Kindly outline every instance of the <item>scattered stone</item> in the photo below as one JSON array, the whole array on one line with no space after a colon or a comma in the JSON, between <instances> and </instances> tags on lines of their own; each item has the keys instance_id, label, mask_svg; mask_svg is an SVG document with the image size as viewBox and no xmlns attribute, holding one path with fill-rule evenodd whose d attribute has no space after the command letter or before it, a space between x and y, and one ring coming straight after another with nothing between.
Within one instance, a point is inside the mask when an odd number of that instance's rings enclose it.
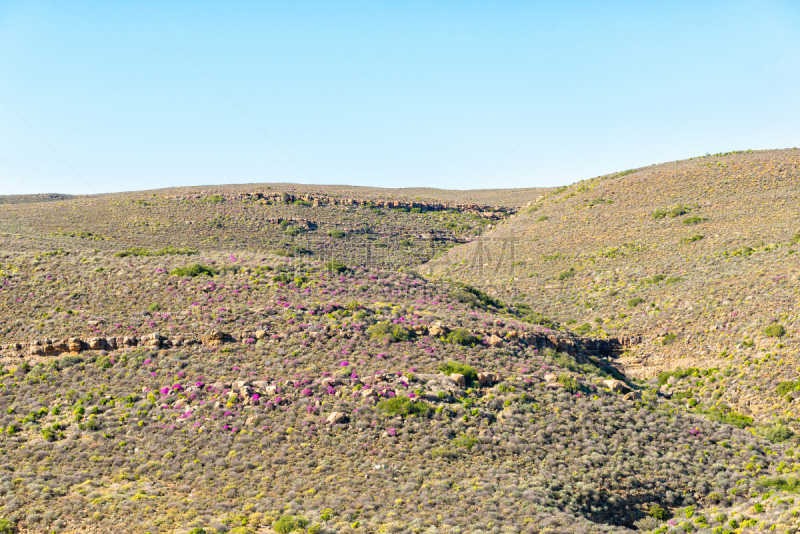
<instances>
[{"instance_id":1,"label":"scattered stone","mask_svg":"<svg viewBox=\"0 0 800 534\"><path fill-rule=\"evenodd\" d=\"M336 424L340 424L346 421L347 417L346 413L340 412L333 412L327 417L327 422L332 425Z\"/></svg>"},{"instance_id":2,"label":"scattered stone","mask_svg":"<svg viewBox=\"0 0 800 534\"><path fill-rule=\"evenodd\" d=\"M630 389L623 381L612 379L602 381L612 392L622 392L622 393L630 391Z\"/></svg>"}]
</instances>

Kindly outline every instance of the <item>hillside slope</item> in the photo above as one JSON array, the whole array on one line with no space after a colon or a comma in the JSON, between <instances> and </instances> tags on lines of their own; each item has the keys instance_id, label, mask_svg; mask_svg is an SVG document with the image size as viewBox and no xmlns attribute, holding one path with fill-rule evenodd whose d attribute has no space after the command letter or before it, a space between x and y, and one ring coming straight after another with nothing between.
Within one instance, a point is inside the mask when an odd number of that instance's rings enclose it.
<instances>
[{"instance_id":1,"label":"hillside slope","mask_svg":"<svg viewBox=\"0 0 800 534\"><path fill-rule=\"evenodd\" d=\"M794 404L775 393L779 382L798 379L798 270L800 255L795 254L800 230L800 150L784 150L716 155L642 168L579 182L555 191L471 244L452 250L446 257L421 268L479 285L492 294L518 298L568 328L596 337L641 336L643 341L617 362L629 375L646 377L677 366L732 367L739 372L746 370L753 380L738 380L723 391L711 391L715 402L726 402L761 417L778 417L787 409L795 416ZM762 395L747 389L760 385ZM509 237L514 236L513 261Z\"/></svg>"}]
</instances>

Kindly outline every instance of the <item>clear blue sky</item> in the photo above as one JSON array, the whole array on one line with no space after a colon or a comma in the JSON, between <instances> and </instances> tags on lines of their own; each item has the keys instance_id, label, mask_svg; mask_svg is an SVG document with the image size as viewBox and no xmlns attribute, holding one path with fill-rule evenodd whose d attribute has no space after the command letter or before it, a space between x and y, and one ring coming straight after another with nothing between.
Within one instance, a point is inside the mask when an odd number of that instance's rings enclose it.
<instances>
[{"instance_id":1,"label":"clear blue sky","mask_svg":"<svg viewBox=\"0 0 800 534\"><path fill-rule=\"evenodd\" d=\"M457 1L250 2L122 0L118 2L3 0L0 11L0 194L43 192L92 193L188 185L264 182L338 183L392 187L427 186L450 188L550 186L639 166L728 150L795 147L800 141L800 1L499 2Z\"/></svg>"}]
</instances>

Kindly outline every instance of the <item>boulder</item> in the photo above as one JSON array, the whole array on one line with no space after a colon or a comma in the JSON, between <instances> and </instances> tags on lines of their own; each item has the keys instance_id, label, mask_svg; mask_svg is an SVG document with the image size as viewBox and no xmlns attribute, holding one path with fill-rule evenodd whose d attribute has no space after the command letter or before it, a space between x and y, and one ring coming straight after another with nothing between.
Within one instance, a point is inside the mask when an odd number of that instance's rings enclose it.
<instances>
[{"instance_id":1,"label":"boulder","mask_svg":"<svg viewBox=\"0 0 800 534\"><path fill-rule=\"evenodd\" d=\"M502 338L501 338L495 334L492 334L488 341L489 346L492 347L502 347L503 343L503 342Z\"/></svg>"},{"instance_id":2,"label":"boulder","mask_svg":"<svg viewBox=\"0 0 800 534\"><path fill-rule=\"evenodd\" d=\"M151 334L144 336L141 340L144 345L151 347L157 348L161 346L163 338L157 333L151 333Z\"/></svg>"},{"instance_id":3,"label":"boulder","mask_svg":"<svg viewBox=\"0 0 800 534\"><path fill-rule=\"evenodd\" d=\"M616 392L627 392L631 390L623 381L612 379L607 380L602 381L611 391Z\"/></svg>"},{"instance_id":4,"label":"boulder","mask_svg":"<svg viewBox=\"0 0 800 534\"><path fill-rule=\"evenodd\" d=\"M217 346L221 345L228 336L224 333L217 330L212 330L207 334L202 336L201 340L203 344L211 346Z\"/></svg>"},{"instance_id":5,"label":"boulder","mask_svg":"<svg viewBox=\"0 0 800 534\"><path fill-rule=\"evenodd\" d=\"M346 421L347 417L346 413L340 412L332 412L327 418L327 422L332 425L335 424L340 424Z\"/></svg>"},{"instance_id":6,"label":"boulder","mask_svg":"<svg viewBox=\"0 0 800 534\"><path fill-rule=\"evenodd\" d=\"M466 379L464 375L459 373L454 373L449 376L449 377L457 386L461 388L465 388L466 386Z\"/></svg>"},{"instance_id":7,"label":"boulder","mask_svg":"<svg viewBox=\"0 0 800 534\"><path fill-rule=\"evenodd\" d=\"M257 381L253 381L251 384L251 388L258 393L265 393L267 388L269 385L267 381L259 380Z\"/></svg>"},{"instance_id":8,"label":"boulder","mask_svg":"<svg viewBox=\"0 0 800 534\"><path fill-rule=\"evenodd\" d=\"M484 373L478 373L478 381L481 386L490 387L497 381L497 377L496 377L495 373L482 372Z\"/></svg>"},{"instance_id":9,"label":"boulder","mask_svg":"<svg viewBox=\"0 0 800 534\"><path fill-rule=\"evenodd\" d=\"M556 374L550 373L549 373L544 375L544 377L545 381L549 383L552 382L556 382L558 378Z\"/></svg>"},{"instance_id":10,"label":"boulder","mask_svg":"<svg viewBox=\"0 0 800 534\"><path fill-rule=\"evenodd\" d=\"M265 330L257 330L255 333L255 338L258 340L260 340L266 337L267 333Z\"/></svg>"},{"instance_id":11,"label":"boulder","mask_svg":"<svg viewBox=\"0 0 800 534\"><path fill-rule=\"evenodd\" d=\"M638 400L641 400L642 396L641 397L641 392L637 391L631 391L624 395L623 400L631 402Z\"/></svg>"},{"instance_id":12,"label":"boulder","mask_svg":"<svg viewBox=\"0 0 800 534\"><path fill-rule=\"evenodd\" d=\"M80 352L83 347L83 341L79 338L70 338L67 343L67 346L70 352Z\"/></svg>"},{"instance_id":13,"label":"boulder","mask_svg":"<svg viewBox=\"0 0 800 534\"><path fill-rule=\"evenodd\" d=\"M437 337L442 336L447 334L449 330L446 326L442 325L442 323L437 321L432 325L428 329L428 333L430 336Z\"/></svg>"},{"instance_id":14,"label":"boulder","mask_svg":"<svg viewBox=\"0 0 800 534\"><path fill-rule=\"evenodd\" d=\"M107 347L107 343L105 338L95 337L94 338L90 338L87 342L89 349L94 350L102 350Z\"/></svg>"}]
</instances>

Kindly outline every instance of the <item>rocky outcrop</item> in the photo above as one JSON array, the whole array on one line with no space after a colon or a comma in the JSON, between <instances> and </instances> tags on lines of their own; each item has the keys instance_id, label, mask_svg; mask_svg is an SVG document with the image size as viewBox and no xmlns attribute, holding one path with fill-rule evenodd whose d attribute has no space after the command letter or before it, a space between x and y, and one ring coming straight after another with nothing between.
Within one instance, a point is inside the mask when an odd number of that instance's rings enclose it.
<instances>
[{"instance_id":1,"label":"rocky outcrop","mask_svg":"<svg viewBox=\"0 0 800 534\"><path fill-rule=\"evenodd\" d=\"M491 206L472 203L448 203L417 200L413 201L357 198L347 198L317 194L299 194L284 192L255 192L215 194L227 200L248 201L266 204L282 203L286 204L300 202L312 206L359 206L392 209L418 209L422 211L446 211L451 210L474 214L488 220L501 220L516 212L518 209L505 206ZM177 195L169 198L186 199L187 195ZM197 194L191 198L202 199L207 195Z\"/></svg>"}]
</instances>

